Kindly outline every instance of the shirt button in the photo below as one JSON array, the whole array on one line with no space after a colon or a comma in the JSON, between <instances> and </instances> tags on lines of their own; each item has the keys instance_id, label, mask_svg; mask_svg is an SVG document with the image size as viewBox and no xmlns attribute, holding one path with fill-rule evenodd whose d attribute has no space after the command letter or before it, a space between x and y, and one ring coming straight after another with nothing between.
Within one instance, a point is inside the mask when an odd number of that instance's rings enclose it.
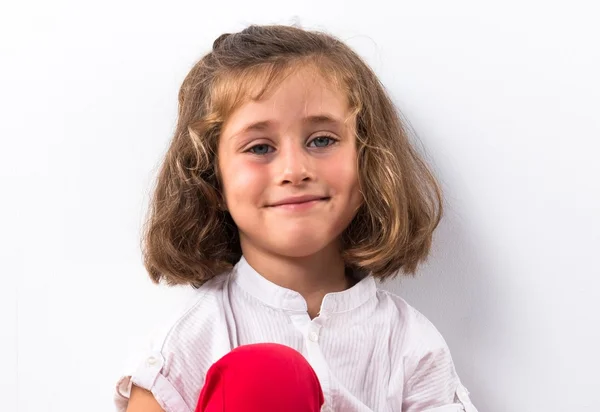
<instances>
[{"instance_id":1,"label":"shirt button","mask_svg":"<svg viewBox=\"0 0 600 412\"><path fill-rule=\"evenodd\" d=\"M315 332L310 332L308 336L309 340L313 342L317 342L318 340L318 334Z\"/></svg>"},{"instance_id":2,"label":"shirt button","mask_svg":"<svg viewBox=\"0 0 600 412\"><path fill-rule=\"evenodd\" d=\"M152 365L156 364L156 360L157 361L155 357L150 357L147 359L147 363L148 365Z\"/></svg>"}]
</instances>

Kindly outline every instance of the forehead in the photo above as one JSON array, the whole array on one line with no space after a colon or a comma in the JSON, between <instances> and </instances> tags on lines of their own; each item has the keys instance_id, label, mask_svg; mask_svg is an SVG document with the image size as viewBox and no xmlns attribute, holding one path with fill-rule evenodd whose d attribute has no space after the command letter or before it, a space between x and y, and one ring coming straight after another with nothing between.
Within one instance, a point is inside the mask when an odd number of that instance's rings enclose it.
<instances>
[{"instance_id":1,"label":"forehead","mask_svg":"<svg viewBox=\"0 0 600 412\"><path fill-rule=\"evenodd\" d=\"M265 70L238 77L238 89L236 97L229 102L230 106L225 116L222 133L229 134L249 123L278 123L289 124L300 121L317 122L336 121L343 124L347 123L351 118L348 98L342 86L333 78L312 65L305 65L281 69L276 72Z\"/></svg>"}]
</instances>

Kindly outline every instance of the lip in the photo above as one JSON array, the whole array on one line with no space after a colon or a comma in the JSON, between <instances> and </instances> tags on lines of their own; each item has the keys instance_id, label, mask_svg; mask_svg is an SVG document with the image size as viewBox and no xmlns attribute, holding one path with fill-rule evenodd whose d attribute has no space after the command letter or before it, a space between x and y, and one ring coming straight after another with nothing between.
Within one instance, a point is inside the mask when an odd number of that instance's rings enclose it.
<instances>
[{"instance_id":1,"label":"lip","mask_svg":"<svg viewBox=\"0 0 600 412\"><path fill-rule=\"evenodd\" d=\"M268 205L268 207L281 207L285 206L292 207L296 205L298 206L311 203L315 203L319 201L325 201L330 199L326 196L312 195L304 195L302 196L297 196L285 198Z\"/></svg>"}]
</instances>

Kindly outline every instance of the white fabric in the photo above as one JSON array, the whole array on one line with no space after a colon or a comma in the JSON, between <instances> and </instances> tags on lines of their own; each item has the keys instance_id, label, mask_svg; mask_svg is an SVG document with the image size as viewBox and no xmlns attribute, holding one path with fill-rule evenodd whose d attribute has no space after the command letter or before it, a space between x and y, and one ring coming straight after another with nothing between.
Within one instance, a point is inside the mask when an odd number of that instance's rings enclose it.
<instances>
[{"instance_id":1,"label":"white fabric","mask_svg":"<svg viewBox=\"0 0 600 412\"><path fill-rule=\"evenodd\" d=\"M149 351L139 354L134 368L125 372L118 382L115 397L116 411L125 412L132 383L151 391L165 412L194 412L207 370L215 362L238 345L266 342L273 342L290 346L304 355L317 374L325 396L324 411L361 412L445 412L456 411L477 412L456 372L446 343L434 326L421 314L396 295L378 288L374 279L368 275L350 289L325 295L319 315L312 320L308 317L306 302L300 294L272 283L258 273L242 258L230 273L213 279L195 291L193 297L174 323L168 324L151 345Z\"/></svg>"}]
</instances>

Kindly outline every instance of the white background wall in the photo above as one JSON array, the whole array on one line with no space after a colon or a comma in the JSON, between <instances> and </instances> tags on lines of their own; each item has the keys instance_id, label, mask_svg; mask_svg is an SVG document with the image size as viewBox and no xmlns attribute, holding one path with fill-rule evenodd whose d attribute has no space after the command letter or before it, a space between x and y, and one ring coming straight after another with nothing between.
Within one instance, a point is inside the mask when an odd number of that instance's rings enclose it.
<instances>
[{"instance_id":1,"label":"white background wall","mask_svg":"<svg viewBox=\"0 0 600 412\"><path fill-rule=\"evenodd\" d=\"M600 411L600 265L597 260L600 244L600 80L600 29L596 2L515 0L495 1L226 1L117 1L91 2L57 0L3 3L0 10L0 321L0 399L2 411L112 411L112 390L128 351L155 325L155 318L181 298L182 291L153 286L146 276L140 261L139 232L153 175L174 129L178 88L188 70L222 32L242 29L248 23L299 23L335 33L355 48L376 70L422 141L445 188L449 208L437 234L433 255L417 278L388 285L427 315L447 338L459 373L480 411Z\"/></svg>"}]
</instances>

